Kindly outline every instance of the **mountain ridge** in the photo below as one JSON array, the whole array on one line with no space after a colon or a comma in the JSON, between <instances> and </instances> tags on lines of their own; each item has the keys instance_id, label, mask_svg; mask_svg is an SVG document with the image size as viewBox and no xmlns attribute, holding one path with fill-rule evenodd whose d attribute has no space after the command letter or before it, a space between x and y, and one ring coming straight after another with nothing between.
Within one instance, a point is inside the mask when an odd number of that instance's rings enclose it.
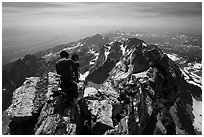
<instances>
[{"instance_id":1,"label":"mountain ridge","mask_svg":"<svg viewBox=\"0 0 204 137\"><path fill-rule=\"evenodd\" d=\"M35 126L29 134L130 134L201 134L199 127L194 125L195 117L193 113L193 103L194 99L198 101L201 96L202 90L198 86L188 83L177 65L165 54L156 46L149 46L142 40L135 38L131 38L126 41L119 41L111 42L103 37L95 35L97 38L93 37L93 41L89 38L82 40L72 48L66 48L70 53L77 52L81 61L81 74L89 73L83 82L82 80L78 85L80 95L78 101L81 110L79 123L75 122L76 117L74 108L62 103L57 93L59 85L59 77L51 70L52 73L45 72L44 77L41 77L39 82L33 88L43 95L35 95L38 98L37 103L41 101L40 107L37 111L39 116L33 116L34 120L33 126ZM13 124L8 123L8 127L5 132L7 134L27 134L23 131L24 123L30 120L23 120L25 116L21 116L17 123L10 113L9 116ZM29 85L32 84L32 79L26 88L26 81L20 88L21 91L24 87L30 92ZM6 112L16 112L16 107L11 107ZM54 56L51 65L54 65L58 57ZM56 98L51 101L51 94ZM46 98L44 102L41 102L42 97ZM22 62L26 62L29 55ZM16 89L13 95L18 94ZM60 109L63 105L65 108ZM100 45L100 48L95 47ZM41 87L44 87L40 92ZM197 92L192 91L196 89ZM44 60L46 60L44 55Z\"/></svg>"}]
</instances>

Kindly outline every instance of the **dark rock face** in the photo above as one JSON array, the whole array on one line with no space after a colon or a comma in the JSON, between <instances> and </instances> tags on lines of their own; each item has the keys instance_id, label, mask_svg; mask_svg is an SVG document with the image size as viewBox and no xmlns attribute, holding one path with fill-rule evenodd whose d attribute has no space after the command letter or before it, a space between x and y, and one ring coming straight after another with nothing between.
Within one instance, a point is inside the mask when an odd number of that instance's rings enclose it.
<instances>
[{"instance_id":1,"label":"dark rock face","mask_svg":"<svg viewBox=\"0 0 204 137\"><path fill-rule=\"evenodd\" d=\"M110 59L114 59L117 63L118 61L122 55L122 51L121 50L120 45L122 45L122 43L116 41L116 42L112 44L114 45L111 45L110 53L109 53L107 58Z\"/></svg>"},{"instance_id":2,"label":"dark rock face","mask_svg":"<svg viewBox=\"0 0 204 137\"><path fill-rule=\"evenodd\" d=\"M102 66L101 66L96 70L91 73L87 78L87 81L92 81L94 83L100 84L104 82L107 78L109 75L108 73L112 70L116 63L114 60L111 60L107 59Z\"/></svg>"},{"instance_id":3,"label":"dark rock face","mask_svg":"<svg viewBox=\"0 0 204 137\"><path fill-rule=\"evenodd\" d=\"M100 84L104 82L108 77L109 76L109 72L113 69L118 61L122 55L122 52L120 48L121 43L119 42L115 42L111 47L109 52L108 53L107 57L97 69L93 70L89 76L87 77L86 81L90 81L94 83Z\"/></svg>"},{"instance_id":4,"label":"dark rock face","mask_svg":"<svg viewBox=\"0 0 204 137\"><path fill-rule=\"evenodd\" d=\"M34 55L27 55L22 59L20 59L16 61L10 69L9 71L4 70L5 74L3 76L3 85L2 85L4 90L3 93L3 100L2 100L4 105L3 108L3 110L7 109L7 108L10 104L10 100L12 96L14 90L22 85L25 78L33 76L36 77L45 77L47 73L48 72L50 71L49 66L43 58L38 58Z\"/></svg>"},{"instance_id":5,"label":"dark rock face","mask_svg":"<svg viewBox=\"0 0 204 137\"><path fill-rule=\"evenodd\" d=\"M138 50L135 50L133 53L133 59L132 64L134 64L134 66L133 73L137 73L147 70L150 66L149 61L148 63L147 57L146 59L143 53L142 55L142 52Z\"/></svg>"},{"instance_id":6,"label":"dark rock face","mask_svg":"<svg viewBox=\"0 0 204 137\"><path fill-rule=\"evenodd\" d=\"M80 67L81 65L80 70L80 71L82 74L86 72L87 71L89 71L90 67L90 65L89 64L92 59L93 57L94 59L94 55L87 52L91 49L100 54L102 49L103 49L103 45L104 45L110 42L108 37L103 37L102 35L98 34L95 35L91 37L88 37L79 41L78 43L79 43L83 46L80 46L76 48L72 51L68 51L70 52L74 52L78 54L79 55Z\"/></svg>"},{"instance_id":7,"label":"dark rock face","mask_svg":"<svg viewBox=\"0 0 204 137\"><path fill-rule=\"evenodd\" d=\"M59 88L60 78L56 73L49 72L47 78L43 79L38 79L37 82L32 82L25 81L23 85L14 92L12 104L7 111L11 120L7 134L26 134L49 135L73 135L78 134L82 135L86 134L91 135L153 135L200 134L196 129L194 125L193 104L193 99L200 101L202 92L201 88L186 82L181 71L176 64L165 55L160 49L155 46L148 47L143 41L132 37L125 42L115 42L109 45L101 46L101 49L96 49L100 52L93 68L89 67L89 74L84 82L78 83L78 87L80 96L77 100L73 102L69 101ZM23 130L29 122L32 123L30 127L27 131ZM22 94L27 96L21 100ZM89 40L84 38L84 41ZM19 103L22 105L15 105Z\"/></svg>"},{"instance_id":8,"label":"dark rock face","mask_svg":"<svg viewBox=\"0 0 204 137\"><path fill-rule=\"evenodd\" d=\"M141 48L143 43L144 43L144 41L136 38L129 38L127 41L127 49L131 49L133 47L137 47Z\"/></svg>"},{"instance_id":9,"label":"dark rock face","mask_svg":"<svg viewBox=\"0 0 204 137\"><path fill-rule=\"evenodd\" d=\"M49 68L47 67L43 68L44 66L45 64L46 66L45 60L41 59L38 59L36 56L32 55L27 55L21 60L16 61L12 67L9 72L10 74L10 76L13 81L16 85L17 87L20 86L25 79L26 77L35 76L42 76L45 71L40 71L40 69L44 69L45 70Z\"/></svg>"}]
</instances>

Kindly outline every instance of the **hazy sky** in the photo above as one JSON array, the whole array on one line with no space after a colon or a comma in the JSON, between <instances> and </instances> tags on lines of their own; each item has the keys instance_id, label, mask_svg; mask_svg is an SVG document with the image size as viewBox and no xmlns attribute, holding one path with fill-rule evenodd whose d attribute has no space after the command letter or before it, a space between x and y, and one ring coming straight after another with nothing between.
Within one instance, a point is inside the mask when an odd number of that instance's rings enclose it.
<instances>
[{"instance_id":1,"label":"hazy sky","mask_svg":"<svg viewBox=\"0 0 204 137\"><path fill-rule=\"evenodd\" d=\"M7 3L3 2L3 28L8 27L22 27L31 29L31 28L43 30L50 29L58 31L70 31L74 34L83 31L97 32L104 31L111 29L126 27L143 28L161 27L174 28L189 28L193 29L197 31L201 31L202 21L202 3L176 3L178 2L170 3L157 3L159 2L151 3L148 2L144 3L139 2L131 3L90 3L24 3Z\"/></svg>"},{"instance_id":2,"label":"hazy sky","mask_svg":"<svg viewBox=\"0 0 204 137\"><path fill-rule=\"evenodd\" d=\"M55 46L61 44L66 44L98 33L111 32L109 31L121 30L142 31L151 33L152 29L158 31L171 30L193 32L202 32L202 3L157 3L159 2L151 3L147 2L143 3L139 2L127 3L123 2L117 3L113 2L109 3L47 3L49 2L41 3L32 2L24 3L20 2L14 3L9 2L7 3L3 2L2 7L2 45L3 63L22 57L27 54L32 54Z\"/></svg>"}]
</instances>

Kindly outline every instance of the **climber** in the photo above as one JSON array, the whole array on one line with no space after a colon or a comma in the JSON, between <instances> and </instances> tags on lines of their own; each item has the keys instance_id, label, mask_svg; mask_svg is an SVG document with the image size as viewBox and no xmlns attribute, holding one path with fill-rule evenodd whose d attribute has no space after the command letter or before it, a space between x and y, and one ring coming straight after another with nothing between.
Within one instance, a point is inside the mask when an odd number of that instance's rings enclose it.
<instances>
[{"instance_id":1,"label":"climber","mask_svg":"<svg viewBox=\"0 0 204 137\"><path fill-rule=\"evenodd\" d=\"M66 51L61 51L60 54L60 59L57 61L56 66L56 70L58 75L59 73L61 81L60 88L63 90L61 91L66 91L65 93L68 95L69 99L73 101L75 99L77 99L78 95L78 89L77 85L74 81L73 72L74 68L79 68L79 62L77 61L75 61L68 59L69 55Z\"/></svg>"},{"instance_id":2,"label":"climber","mask_svg":"<svg viewBox=\"0 0 204 137\"><path fill-rule=\"evenodd\" d=\"M79 65L75 66L73 68L74 78L73 76L74 80L74 81L79 82ZM71 58L72 60L76 62L77 61L79 61L78 57L79 56L75 53L74 52Z\"/></svg>"},{"instance_id":3,"label":"climber","mask_svg":"<svg viewBox=\"0 0 204 137\"><path fill-rule=\"evenodd\" d=\"M80 130L79 122L80 112L80 108L77 101L78 95L78 88L77 84L74 80L74 75L76 75L74 71L75 71L75 68L79 68L79 62L78 60L74 61L70 59L68 59L69 55L66 51L61 51L60 54L60 59L57 61L56 66L56 70L58 75L59 73L61 81L60 86L60 87L65 94L64 98L65 97L62 102L66 102L72 106L72 109L68 109L71 111L75 110L74 111L74 112L70 114L74 114L72 118L70 119L74 118L74 120L77 126L76 133L77 134L79 134ZM69 114L66 110L67 105L65 105L62 103L57 103L60 104L60 106L55 108L64 108L60 113L61 115L70 116L67 114ZM64 107L60 107L61 104Z\"/></svg>"}]
</instances>

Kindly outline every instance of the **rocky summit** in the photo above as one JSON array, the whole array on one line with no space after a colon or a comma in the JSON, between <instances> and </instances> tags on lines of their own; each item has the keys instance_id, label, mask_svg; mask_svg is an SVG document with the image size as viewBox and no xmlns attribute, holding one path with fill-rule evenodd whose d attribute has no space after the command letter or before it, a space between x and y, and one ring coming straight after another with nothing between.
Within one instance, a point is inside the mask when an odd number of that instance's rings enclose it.
<instances>
[{"instance_id":1,"label":"rocky summit","mask_svg":"<svg viewBox=\"0 0 204 137\"><path fill-rule=\"evenodd\" d=\"M98 34L91 39L87 38L76 43L72 48L65 48L70 52L77 52L80 58L84 57L83 59L86 63L80 61L82 70L80 73L80 81L78 84L78 99L74 101L69 101L59 86L60 82L60 76L54 71L47 72L43 77L31 77L27 78L22 85L13 92L12 102L3 115L3 134L12 134L59 135L189 135L202 134L202 126L199 120L201 116L197 114L195 104L202 101L201 95L202 91L200 87L186 81L184 75L178 66L160 49L156 46L148 45L142 40L134 38L112 42L106 40ZM97 38L97 43L93 40Z\"/></svg>"}]
</instances>

